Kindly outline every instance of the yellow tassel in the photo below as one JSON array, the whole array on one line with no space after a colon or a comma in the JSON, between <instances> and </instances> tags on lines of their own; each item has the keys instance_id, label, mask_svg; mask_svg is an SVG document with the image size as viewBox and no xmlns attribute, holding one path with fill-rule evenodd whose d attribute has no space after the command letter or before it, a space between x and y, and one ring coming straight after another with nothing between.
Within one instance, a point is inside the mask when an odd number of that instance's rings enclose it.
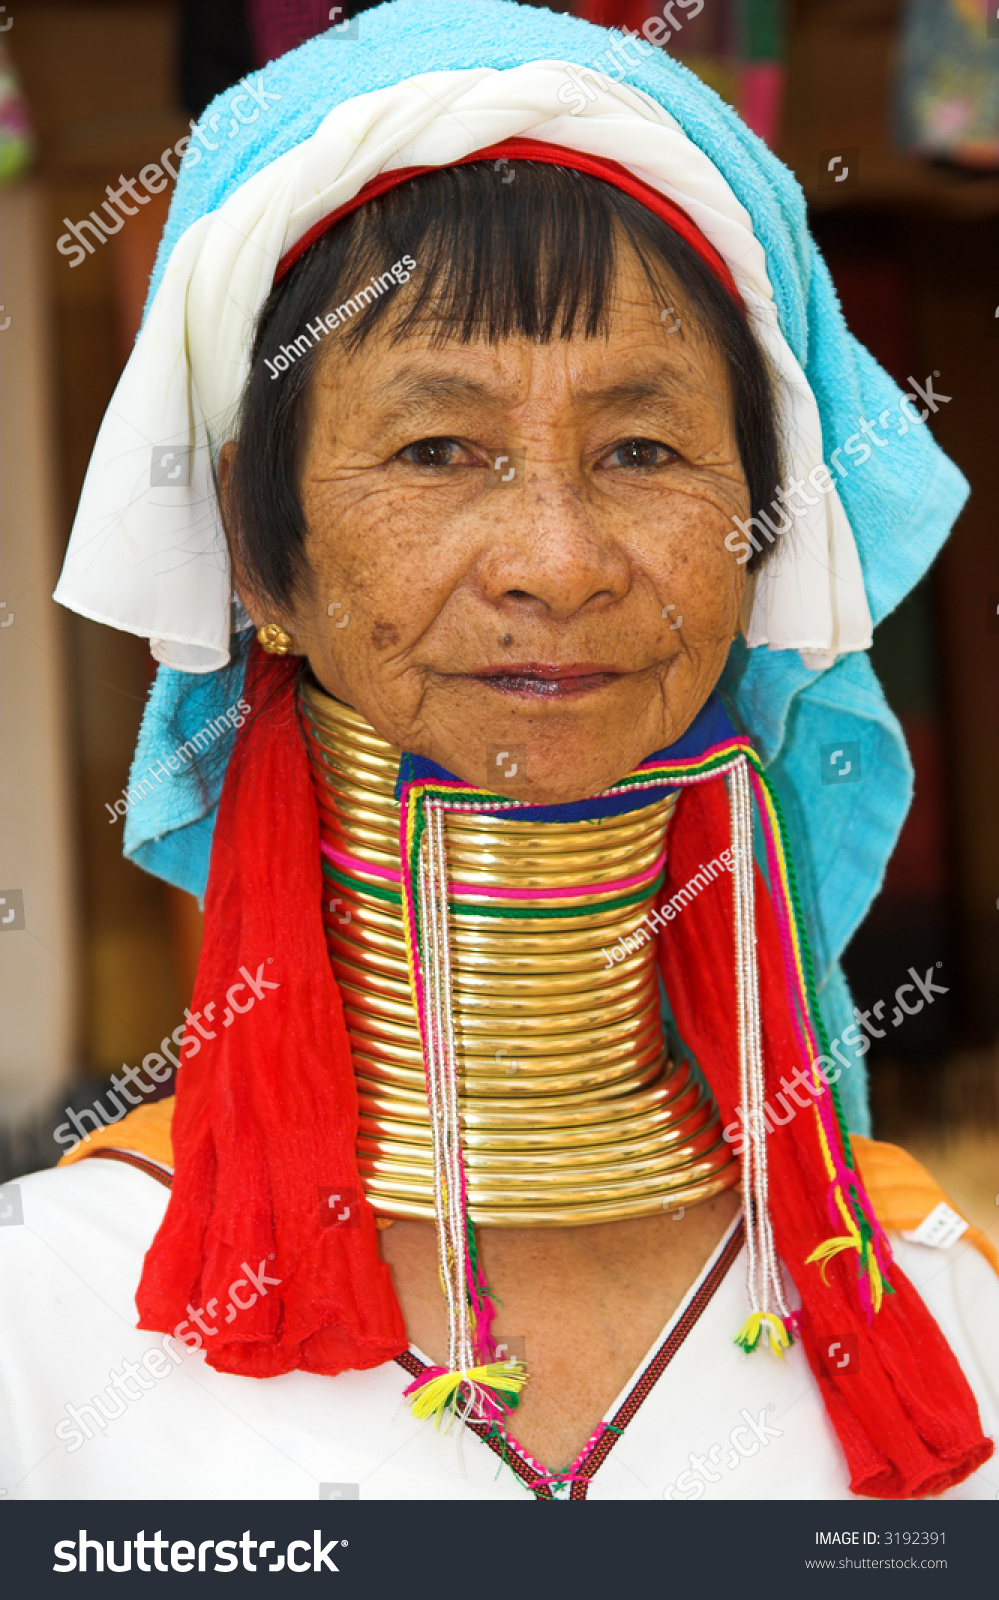
<instances>
[{"instance_id":1,"label":"yellow tassel","mask_svg":"<svg viewBox=\"0 0 999 1600\"><path fill-rule=\"evenodd\" d=\"M791 1337L782 1319L775 1313L754 1312L746 1319L733 1340L748 1353L754 1351L759 1343L765 1330L770 1349L779 1359L783 1360L783 1353L792 1343Z\"/></svg>"},{"instance_id":2,"label":"yellow tassel","mask_svg":"<svg viewBox=\"0 0 999 1600\"><path fill-rule=\"evenodd\" d=\"M806 1265L821 1261L823 1282L827 1283L826 1270L826 1265L830 1259L842 1251L848 1249L855 1249L860 1253L860 1244L859 1235L838 1236L828 1239L816 1248L806 1260Z\"/></svg>"},{"instance_id":3,"label":"yellow tassel","mask_svg":"<svg viewBox=\"0 0 999 1600\"><path fill-rule=\"evenodd\" d=\"M455 1409L461 1385L466 1383L502 1394L517 1394L527 1381L528 1375L525 1367L519 1362L499 1362L460 1371L439 1374L411 1393L411 1410L418 1420L434 1417L435 1429L439 1429L443 1416Z\"/></svg>"},{"instance_id":4,"label":"yellow tassel","mask_svg":"<svg viewBox=\"0 0 999 1600\"><path fill-rule=\"evenodd\" d=\"M875 1315L880 1310L884 1295L884 1281L872 1243L868 1241L862 1245L859 1232L851 1235L832 1237L816 1248L806 1260L806 1264L821 1262L823 1282L828 1283L826 1268L828 1261L843 1250L855 1249L860 1257L863 1271L868 1275L872 1310Z\"/></svg>"}]
</instances>

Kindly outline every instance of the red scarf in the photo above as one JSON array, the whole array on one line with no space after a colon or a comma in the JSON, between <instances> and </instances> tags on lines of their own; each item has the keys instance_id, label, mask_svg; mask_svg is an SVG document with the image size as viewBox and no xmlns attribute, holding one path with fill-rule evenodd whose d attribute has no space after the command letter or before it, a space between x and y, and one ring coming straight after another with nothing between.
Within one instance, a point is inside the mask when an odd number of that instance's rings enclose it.
<instances>
[{"instance_id":1,"label":"red scarf","mask_svg":"<svg viewBox=\"0 0 999 1600\"><path fill-rule=\"evenodd\" d=\"M270 660L254 645L244 691L252 706L265 705L241 730L225 781L214 833L203 942L192 1006L194 1016L216 1002L207 1026L217 1034L179 1072L173 1130L175 1173L167 1214L147 1256L137 1298L141 1327L171 1331L216 1299L218 1332L205 1335L207 1361L219 1370L264 1378L298 1368L327 1374L378 1365L407 1349L407 1338L388 1270L379 1257L374 1216L364 1199L354 1151L358 1112L349 1042L324 937L318 816L306 751L295 709L296 659ZM224 1028L225 995L240 979L240 967L280 987L263 991L251 1009ZM223 1312L231 1302L230 1285L247 1277L245 1265L281 1281L225 1325ZM357 1207L355 1227L322 1227L324 1202L332 1192Z\"/></svg>"},{"instance_id":2,"label":"red scarf","mask_svg":"<svg viewBox=\"0 0 999 1600\"><path fill-rule=\"evenodd\" d=\"M869 1324L857 1298L855 1253L837 1255L827 1264L825 1284L819 1264L806 1265L807 1256L833 1232L826 1207L827 1179L815 1133L815 1113L810 1103L768 1136L771 1212L777 1249L801 1296L801 1337L828 1412L848 1459L852 1492L882 1498L910 1498L939 1493L962 1480L992 1455L992 1443L982 1435L976 1403L959 1365L923 1301L895 1262L887 1272L892 1289ZM726 1125L736 1117L739 1089L731 896L726 883L700 894L661 933L662 970L679 1032L704 1069ZM776 1107L782 1076L790 1081L801 1059L788 1011L782 951L769 897L757 871L756 914L767 1101ZM729 808L722 780L686 791L671 829L664 898L670 897L728 840ZM821 1338L855 1334L860 1345L857 1371L843 1374L827 1369L818 1351Z\"/></svg>"},{"instance_id":3,"label":"red scarf","mask_svg":"<svg viewBox=\"0 0 999 1600\"><path fill-rule=\"evenodd\" d=\"M258 711L242 730L226 777L215 828L202 952L192 1009L215 1037L204 1042L179 1073L173 1131L176 1168L168 1211L147 1255L137 1297L141 1328L173 1333L191 1327L192 1311L206 1310L219 1331L205 1335L207 1363L220 1371L262 1377L298 1369L330 1375L383 1363L407 1348L406 1332L356 1165L357 1101L349 1042L324 938L318 816L306 750L295 711L296 660L269 660L254 646L244 692ZM893 1290L870 1326L861 1313L849 1265L838 1256L822 1271L804 1260L829 1234L825 1182L809 1106L770 1137L771 1201L777 1247L802 1297L802 1340L849 1464L853 1492L893 1499L939 1493L979 1467L992 1453L966 1380L932 1317L896 1265L889 1270ZM732 908L727 893L702 893L663 932L664 973L680 1031L705 1071L726 1122L734 1118L738 1091ZM722 779L683 793L673 818L665 899L728 842L728 807ZM797 1064L777 931L765 890L757 879L757 916L768 1099ZM821 1363L817 1341L826 1333L857 1335L861 1355L857 1373L833 1375ZM221 1313L250 1269L268 1290L227 1322ZM323 1227L330 1192L355 1207L357 1227ZM242 986L243 1015L226 998L245 968L261 990L250 1009Z\"/></svg>"}]
</instances>

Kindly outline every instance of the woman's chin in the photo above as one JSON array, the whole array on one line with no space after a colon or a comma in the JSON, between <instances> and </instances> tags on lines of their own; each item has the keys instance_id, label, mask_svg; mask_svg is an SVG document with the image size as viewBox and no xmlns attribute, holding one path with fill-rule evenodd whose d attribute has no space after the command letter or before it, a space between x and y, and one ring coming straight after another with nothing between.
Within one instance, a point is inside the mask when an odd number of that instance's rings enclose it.
<instances>
[{"instance_id":1,"label":"woman's chin","mask_svg":"<svg viewBox=\"0 0 999 1600\"><path fill-rule=\"evenodd\" d=\"M465 782L509 798L547 805L565 804L599 794L623 778L655 750L665 745L660 695L624 693L623 677L559 696L515 690L508 693L471 678L450 681L443 696L428 695L421 706L420 730L397 730L390 742L433 761Z\"/></svg>"},{"instance_id":2,"label":"woman's chin","mask_svg":"<svg viewBox=\"0 0 999 1600\"><path fill-rule=\"evenodd\" d=\"M538 738L538 729L519 731L515 727L508 729L505 739L498 733L483 749L477 742L467 741L446 758L436 754L433 759L467 783L485 787L489 792L537 805L563 805L601 793L626 776L649 751L635 757L630 750L609 749L606 739Z\"/></svg>"}]
</instances>

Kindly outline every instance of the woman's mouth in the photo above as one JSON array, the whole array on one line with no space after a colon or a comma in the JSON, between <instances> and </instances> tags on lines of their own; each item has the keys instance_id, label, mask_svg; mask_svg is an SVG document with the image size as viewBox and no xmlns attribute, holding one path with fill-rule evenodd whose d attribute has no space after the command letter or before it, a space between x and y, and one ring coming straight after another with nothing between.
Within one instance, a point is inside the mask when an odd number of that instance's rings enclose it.
<instances>
[{"instance_id":1,"label":"woman's mouth","mask_svg":"<svg viewBox=\"0 0 999 1600\"><path fill-rule=\"evenodd\" d=\"M604 687L622 675L619 671L600 664L584 663L561 666L537 664L533 663L492 669L470 675L488 686L505 694L548 700L569 698L592 692Z\"/></svg>"}]
</instances>

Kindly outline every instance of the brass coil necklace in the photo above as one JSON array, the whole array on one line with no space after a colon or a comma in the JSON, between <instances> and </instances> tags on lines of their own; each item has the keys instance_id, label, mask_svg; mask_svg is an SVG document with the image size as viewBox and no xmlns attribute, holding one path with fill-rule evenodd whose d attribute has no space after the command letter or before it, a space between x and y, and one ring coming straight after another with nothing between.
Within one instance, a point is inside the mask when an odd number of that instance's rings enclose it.
<instances>
[{"instance_id":1,"label":"brass coil necklace","mask_svg":"<svg viewBox=\"0 0 999 1600\"><path fill-rule=\"evenodd\" d=\"M449 812L443 825L451 888L449 920L452 1001L469 1216L477 1224L508 1227L562 1226L621 1220L696 1204L738 1181L738 1168L722 1136L715 1103L688 1066L671 1063L664 1049L654 940L647 921L660 884L673 796L619 816L581 822L526 822L507 815ZM388 1217L435 1219L433 1146L422 1046L403 933L397 778L401 756L361 716L305 680L298 700L319 807L324 879L323 916L331 962L342 996L359 1094L358 1166L374 1211ZM604 953L620 942L628 955L613 966Z\"/></svg>"}]
</instances>

